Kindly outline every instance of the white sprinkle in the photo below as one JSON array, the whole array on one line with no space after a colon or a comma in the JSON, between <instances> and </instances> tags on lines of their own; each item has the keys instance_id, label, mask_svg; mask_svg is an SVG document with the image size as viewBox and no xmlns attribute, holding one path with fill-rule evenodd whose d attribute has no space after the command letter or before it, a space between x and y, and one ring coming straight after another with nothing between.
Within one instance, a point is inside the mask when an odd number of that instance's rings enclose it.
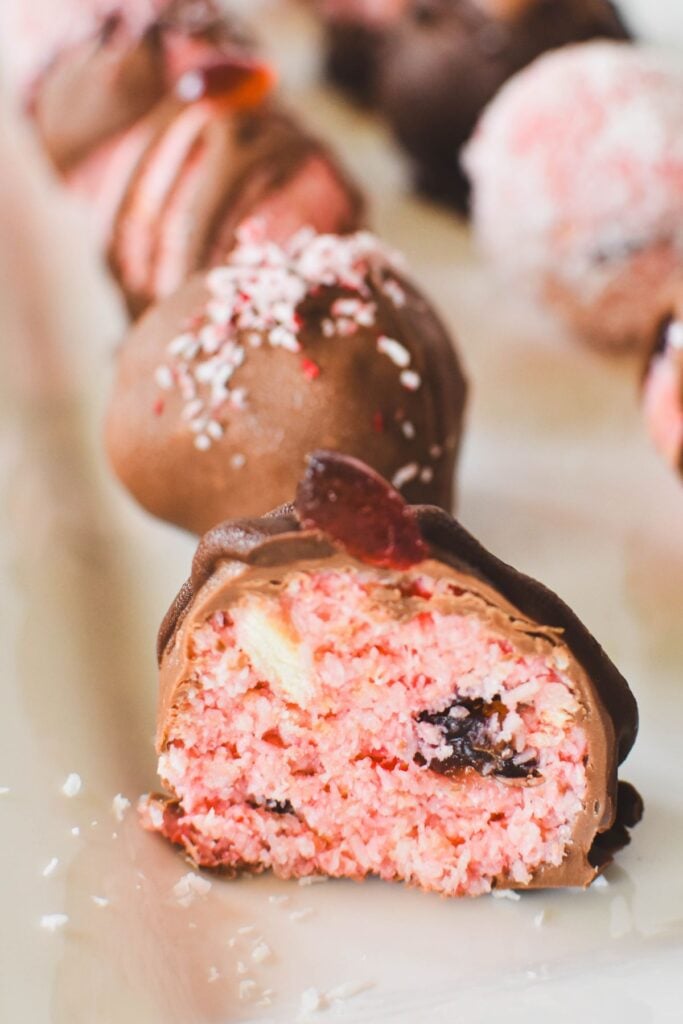
<instances>
[{"instance_id":1,"label":"white sprinkle","mask_svg":"<svg viewBox=\"0 0 683 1024\"><path fill-rule=\"evenodd\" d=\"M93 827L93 828L98 826L98 820L96 819L92 819L90 823L90 826Z\"/></svg>"},{"instance_id":2,"label":"white sprinkle","mask_svg":"<svg viewBox=\"0 0 683 1024\"><path fill-rule=\"evenodd\" d=\"M677 349L683 349L683 321L674 321L669 326L666 339L668 346Z\"/></svg>"},{"instance_id":3,"label":"white sprinkle","mask_svg":"<svg viewBox=\"0 0 683 1024\"><path fill-rule=\"evenodd\" d=\"M269 903L275 905L280 905L284 904L288 902L290 898L288 895L271 895L267 898Z\"/></svg>"},{"instance_id":4,"label":"white sprinkle","mask_svg":"<svg viewBox=\"0 0 683 1024\"><path fill-rule=\"evenodd\" d=\"M429 452L431 458L435 460L439 458L442 454L443 450L440 445L435 444L430 447Z\"/></svg>"},{"instance_id":5,"label":"white sprinkle","mask_svg":"<svg viewBox=\"0 0 683 1024\"><path fill-rule=\"evenodd\" d=\"M418 464L413 462L401 467L393 476L391 482L396 489L399 489L403 486L416 478L419 472L419 468Z\"/></svg>"},{"instance_id":6,"label":"white sprinkle","mask_svg":"<svg viewBox=\"0 0 683 1024\"><path fill-rule=\"evenodd\" d=\"M433 469L430 467L423 467L420 473L420 481L424 483L430 483L433 478Z\"/></svg>"},{"instance_id":7,"label":"white sprinkle","mask_svg":"<svg viewBox=\"0 0 683 1024\"><path fill-rule=\"evenodd\" d=\"M406 300L406 295L403 289L395 279L389 278L383 283L383 292L393 303L398 308L404 307Z\"/></svg>"},{"instance_id":8,"label":"white sprinkle","mask_svg":"<svg viewBox=\"0 0 683 1024\"><path fill-rule=\"evenodd\" d=\"M110 900L105 897L95 895L91 896L92 901L96 906L100 908L104 908L110 905Z\"/></svg>"},{"instance_id":9,"label":"white sprinkle","mask_svg":"<svg viewBox=\"0 0 683 1024\"><path fill-rule=\"evenodd\" d=\"M10 788L5 786L0 786L0 795L5 795L9 793L10 793Z\"/></svg>"},{"instance_id":10,"label":"white sprinkle","mask_svg":"<svg viewBox=\"0 0 683 1024\"><path fill-rule=\"evenodd\" d=\"M208 893L212 886L211 882L207 879L193 872L189 872L177 881L173 887L173 892L179 904L184 907L189 907L197 896L204 897Z\"/></svg>"},{"instance_id":11,"label":"white sprinkle","mask_svg":"<svg viewBox=\"0 0 683 1024\"><path fill-rule=\"evenodd\" d=\"M246 458L244 454L240 453L237 453L231 456L230 463L232 468L237 470L243 468L246 463Z\"/></svg>"},{"instance_id":12,"label":"white sprinkle","mask_svg":"<svg viewBox=\"0 0 683 1024\"><path fill-rule=\"evenodd\" d=\"M200 451L204 451L208 450L211 446L211 439L208 435L204 434L198 434L194 441L194 447Z\"/></svg>"},{"instance_id":13,"label":"white sprinkle","mask_svg":"<svg viewBox=\"0 0 683 1024\"><path fill-rule=\"evenodd\" d=\"M250 925L243 926L237 929L237 934L242 935L247 935L253 933L256 929L255 925L252 924Z\"/></svg>"},{"instance_id":14,"label":"white sprinkle","mask_svg":"<svg viewBox=\"0 0 683 1024\"><path fill-rule=\"evenodd\" d=\"M311 875L300 878L298 881L298 885L303 887L326 882L328 881L328 877L323 875Z\"/></svg>"},{"instance_id":15,"label":"white sprinkle","mask_svg":"<svg viewBox=\"0 0 683 1024\"><path fill-rule=\"evenodd\" d=\"M290 921L295 922L299 921L304 920L309 917L314 913L314 909L311 907L307 907L298 910L292 911L289 915Z\"/></svg>"},{"instance_id":16,"label":"white sprinkle","mask_svg":"<svg viewBox=\"0 0 683 1024\"><path fill-rule=\"evenodd\" d=\"M71 798L79 794L82 788L82 781L80 776L76 773L70 773L66 779L62 787L62 793L66 796Z\"/></svg>"},{"instance_id":17,"label":"white sprinkle","mask_svg":"<svg viewBox=\"0 0 683 1024\"><path fill-rule=\"evenodd\" d=\"M200 399L195 399L187 403L183 408L181 412L181 419L187 422L194 420L203 411L204 405L203 401Z\"/></svg>"},{"instance_id":18,"label":"white sprinkle","mask_svg":"<svg viewBox=\"0 0 683 1024\"><path fill-rule=\"evenodd\" d=\"M497 899L504 899L512 901L518 901L522 898L519 893L510 889L494 889L492 892L493 897Z\"/></svg>"},{"instance_id":19,"label":"white sprinkle","mask_svg":"<svg viewBox=\"0 0 683 1024\"><path fill-rule=\"evenodd\" d=\"M256 982L251 979L244 979L239 982L238 990L239 998L242 1001L251 1000L257 988Z\"/></svg>"},{"instance_id":20,"label":"white sprinkle","mask_svg":"<svg viewBox=\"0 0 683 1024\"><path fill-rule=\"evenodd\" d=\"M545 910L542 910L534 916L533 921L534 927L541 928L545 922L546 914Z\"/></svg>"},{"instance_id":21,"label":"white sprinkle","mask_svg":"<svg viewBox=\"0 0 683 1024\"><path fill-rule=\"evenodd\" d=\"M72 835L76 837L80 836L80 828L77 826L75 826L70 829Z\"/></svg>"},{"instance_id":22,"label":"white sprinkle","mask_svg":"<svg viewBox=\"0 0 683 1024\"><path fill-rule=\"evenodd\" d=\"M404 346L394 339L381 335L377 341L377 348L379 352L386 355L397 367L402 368L409 367L411 360L410 352Z\"/></svg>"},{"instance_id":23,"label":"white sprinkle","mask_svg":"<svg viewBox=\"0 0 683 1024\"><path fill-rule=\"evenodd\" d=\"M269 946L264 941L259 941L252 951L251 956L253 961L257 964L265 962L272 957L272 952Z\"/></svg>"},{"instance_id":24,"label":"white sprinkle","mask_svg":"<svg viewBox=\"0 0 683 1024\"><path fill-rule=\"evenodd\" d=\"M407 420L402 423L401 428L403 433L406 438L410 440L414 439L416 435L416 431L414 426L412 422Z\"/></svg>"},{"instance_id":25,"label":"white sprinkle","mask_svg":"<svg viewBox=\"0 0 683 1024\"><path fill-rule=\"evenodd\" d=\"M59 863L58 857L52 857L44 868L42 872L42 876L46 878L52 875L57 867Z\"/></svg>"},{"instance_id":26,"label":"white sprinkle","mask_svg":"<svg viewBox=\"0 0 683 1024\"><path fill-rule=\"evenodd\" d=\"M53 933L67 924L69 919L67 914L60 913L42 915L40 922L40 926L44 929Z\"/></svg>"},{"instance_id":27,"label":"white sprinkle","mask_svg":"<svg viewBox=\"0 0 683 1024\"><path fill-rule=\"evenodd\" d=\"M554 652L554 661L557 668L561 670L565 670L569 668L569 659L565 650L559 649Z\"/></svg>"},{"instance_id":28,"label":"white sprinkle","mask_svg":"<svg viewBox=\"0 0 683 1024\"><path fill-rule=\"evenodd\" d=\"M421 385L421 377L417 372L407 369L402 371L399 378L401 383L407 390L414 391L418 390Z\"/></svg>"},{"instance_id":29,"label":"white sprinkle","mask_svg":"<svg viewBox=\"0 0 683 1024\"><path fill-rule=\"evenodd\" d=\"M228 944L228 948L232 948L231 949L235 947L237 942L236 938L232 937L228 940L227 946Z\"/></svg>"},{"instance_id":30,"label":"white sprinkle","mask_svg":"<svg viewBox=\"0 0 683 1024\"><path fill-rule=\"evenodd\" d=\"M124 815L131 805L130 801L123 794L119 793L113 798L112 805L112 810L116 820L120 822L123 821Z\"/></svg>"},{"instance_id":31,"label":"white sprinkle","mask_svg":"<svg viewBox=\"0 0 683 1024\"><path fill-rule=\"evenodd\" d=\"M357 982L349 982L341 984L327 991L325 995L327 1000L344 1000L349 999L373 987L373 983L366 981L364 982L361 981Z\"/></svg>"},{"instance_id":32,"label":"white sprinkle","mask_svg":"<svg viewBox=\"0 0 683 1024\"><path fill-rule=\"evenodd\" d=\"M248 968L246 964L242 961L238 961L236 965L236 970L238 975L246 975L248 972Z\"/></svg>"},{"instance_id":33,"label":"white sprinkle","mask_svg":"<svg viewBox=\"0 0 683 1024\"><path fill-rule=\"evenodd\" d=\"M171 390L174 385L174 378L172 372L168 366L164 365L160 365L155 369L154 378L157 385L161 390Z\"/></svg>"},{"instance_id":34,"label":"white sprinkle","mask_svg":"<svg viewBox=\"0 0 683 1024\"><path fill-rule=\"evenodd\" d=\"M303 991L301 995L300 1007L303 1013L308 1013L318 1011L324 1007L324 998L318 990L312 987Z\"/></svg>"},{"instance_id":35,"label":"white sprinkle","mask_svg":"<svg viewBox=\"0 0 683 1024\"><path fill-rule=\"evenodd\" d=\"M211 966L208 972L207 979L208 983L213 983L217 981L221 976L219 971L215 966Z\"/></svg>"},{"instance_id":36,"label":"white sprinkle","mask_svg":"<svg viewBox=\"0 0 683 1024\"><path fill-rule=\"evenodd\" d=\"M207 424L206 431L212 440L219 440L223 435L223 428L219 422L215 420L210 420Z\"/></svg>"}]
</instances>

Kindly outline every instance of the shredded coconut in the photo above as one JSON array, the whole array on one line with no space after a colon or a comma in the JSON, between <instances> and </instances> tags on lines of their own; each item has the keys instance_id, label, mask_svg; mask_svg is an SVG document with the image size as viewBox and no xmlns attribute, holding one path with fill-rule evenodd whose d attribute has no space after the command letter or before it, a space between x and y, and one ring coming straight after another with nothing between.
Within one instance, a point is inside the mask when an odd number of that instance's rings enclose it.
<instances>
[{"instance_id":1,"label":"shredded coconut","mask_svg":"<svg viewBox=\"0 0 683 1024\"><path fill-rule=\"evenodd\" d=\"M44 929L53 933L67 924L69 920L68 915L61 913L43 914L40 920L40 926Z\"/></svg>"},{"instance_id":2,"label":"shredded coconut","mask_svg":"<svg viewBox=\"0 0 683 1024\"><path fill-rule=\"evenodd\" d=\"M173 892L179 904L184 907L189 907L197 896L203 897L208 893L212 886L209 880L193 872L189 872L180 878L173 887Z\"/></svg>"},{"instance_id":3,"label":"shredded coconut","mask_svg":"<svg viewBox=\"0 0 683 1024\"><path fill-rule=\"evenodd\" d=\"M112 811L117 821L122 822L124 817L125 813L131 806L130 801L126 797L119 793L113 798L112 805Z\"/></svg>"},{"instance_id":4,"label":"shredded coconut","mask_svg":"<svg viewBox=\"0 0 683 1024\"><path fill-rule=\"evenodd\" d=\"M52 875L57 867L59 863L58 857L52 857L45 867L42 872L42 876L46 878Z\"/></svg>"},{"instance_id":5,"label":"shredded coconut","mask_svg":"<svg viewBox=\"0 0 683 1024\"><path fill-rule=\"evenodd\" d=\"M258 964L268 961L272 956L272 952L269 946L262 940L257 942L257 943L252 951L251 956L254 963Z\"/></svg>"},{"instance_id":6,"label":"shredded coconut","mask_svg":"<svg viewBox=\"0 0 683 1024\"><path fill-rule=\"evenodd\" d=\"M96 895L91 896L92 901L97 907L102 908L108 907L110 905L110 901L108 898Z\"/></svg>"},{"instance_id":7,"label":"shredded coconut","mask_svg":"<svg viewBox=\"0 0 683 1024\"><path fill-rule=\"evenodd\" d=\"M76 773L70 773L66 779L62 787L62 793L68 797L73 797L79 794L82 788L82 781L80 776Z\"/></svg>"}]
</instances>

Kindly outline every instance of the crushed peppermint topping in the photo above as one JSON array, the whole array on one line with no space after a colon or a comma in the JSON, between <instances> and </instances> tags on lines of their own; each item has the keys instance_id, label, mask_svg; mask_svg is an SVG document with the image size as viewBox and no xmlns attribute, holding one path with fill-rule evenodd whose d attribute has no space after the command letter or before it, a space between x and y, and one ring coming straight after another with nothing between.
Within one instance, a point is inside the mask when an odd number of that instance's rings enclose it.
<instances>
[{"instance_id":1,"label":"crushed peppermint topping","mask_svg":"<svg viewBox=\"0 0 683 1024\"><path fill-rule=\"evenodd\" d=\"M418 476L420 469L419 465L414 462L401 467L393 476L391 482L394 487L398 490L406 484L412 481Z\"/></svg>"},{"instance_id":2,"label":"crushed peppermint topping","mask_svg":"<svg viewBox=\"0 0 683 1024\"><path fill-rule=\"evenodd\" d=\"M405 368L400 375L400 382L407 390L414 391L418 390L421 385L421 376L416 372Z\"/></svg>"},{"instance_id":3,"label":"crushed peppermint topping","mask_svg":"<svg viewBox=\"0 0 683 1024\"><path fill-rule=\"evenodd\" d=\"M409 366L411 361L411 357L410 353L404 346L394 339L381 335L377 342L377 348L380 353L385 354L398 368L405 368Z\"/></svg>"},{"instance_id":4,"label":"crushed peppermint topping","mask_svg":"<svg viewBox=\"0 0 683 1024\"><path fill-rule=\"evenodd\" d=\"M248 395L244 388L231 386L233 375L248 357L248 349L266 344L294 353L301 353L300 331L304 323L298 311L302 302L323 288L337 288L354 294L337 297L321 324L322 336L343 338L375 325L378 311L368 277L372 262L379 257L384 268L395 269L401 261L367 231L341 237L303 229L282 245L266 240L262 223L254 220L243 223L237 234L237 243L225 264L211 270L205 278L210 297L201 314L193 318L166 347L166 360L154 372L155 383L162 392L178 391L183 402L181 417L193 435L196 450L207 451L223 436L225 415L232 409L245 409ZM420 376L407 369L411 355L396 341L384 338L386 354L403 370L401 381L410 391L419 388ZM380 286L397 307L405 302L405 294L398 283L386 277ZM308 379L315 380L321 370L310 360L303 359L301 368Z\"/></svg>"}]
</instances>

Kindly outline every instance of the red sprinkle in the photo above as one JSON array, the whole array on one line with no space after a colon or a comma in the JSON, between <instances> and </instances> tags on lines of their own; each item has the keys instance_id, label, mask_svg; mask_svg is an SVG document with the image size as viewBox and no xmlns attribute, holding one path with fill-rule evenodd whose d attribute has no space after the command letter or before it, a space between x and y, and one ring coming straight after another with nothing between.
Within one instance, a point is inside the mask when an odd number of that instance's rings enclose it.
<instances>
[{"instance_id":1,"label":"red sprinkle","mask_svg":"<svg viewBox=\"0 0 683 1024\"><path fill-rule=\"evenodd\" d=\"M382 433L385 428L384 418L383 414L379 410L373 414L372 422L373 430L377 433Z\"/></svg>"},{"instance_id":2,"label":"red sprinkle","mask_svg":"<svg viewBox=\"0 0 683 1024\"><path fill-rule=\"evenodd\" d=\"M153 413L158 416L162 414L164 410L165 406L165 402L162 398L158 398L154 403L152 409Z\"/></svg>"},{"instance_id":3,"label":"red sprinkle","mask_svg":"<svg viewBox=\"0 0 683 1024\"><path fill-rule=\"evenodd\" d=\"M307 379L312 381L318 378L321 372L319 365L309 359L304 357L301 362L301 369Z\"/></svg>"}]
</instances>

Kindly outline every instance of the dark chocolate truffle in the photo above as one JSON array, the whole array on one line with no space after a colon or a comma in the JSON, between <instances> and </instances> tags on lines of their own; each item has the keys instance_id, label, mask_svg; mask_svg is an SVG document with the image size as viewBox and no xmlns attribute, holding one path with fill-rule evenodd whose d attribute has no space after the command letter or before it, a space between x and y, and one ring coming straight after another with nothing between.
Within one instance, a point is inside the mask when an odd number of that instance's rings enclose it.
<instances>
[{"instance_id":1,"label":"dark chocolate truffle","mask_svg":"<svg viewBox=\"0 0 683 1024\"><path fill-rule=\"evenodd\" d=\"M652 338L652 344L643 383L642 396L643 413L649 434L660 453L672 467L683 477L683 279L681 279L666 303Z\"/></svg>"},{"instance_id":2,"label":"dark chocolate truffle","mask_svg":"<svg viewBox=\"0 0 683 1024\"><path fill-rule=\"evenodd\" d=\"M321 444L365 458L413 500L450 506L465 398L465 384L451 340L433 310L374 236L364 233L343 237L302 232L282 247L264 239L258 224L251 221L240 230L239 243L225 264L195 278L169 300L152 309L129 334L119 355L118 374L107 420L106 441L110 459L120 479L145 509L198 534L228 517L256 515L289 499L308 453Z\"/></svg>"},{"instance_id":3,"label":"dark chocolate truffle","mask_svg":"<svg viewBox=\"0 0 683 1024\"><path fill-rule=\"evenodd\" d=\"M626 38L626 29L609 0L411 0L402 19L395 24L385 43L379 81L380 105L400 141L415 162L418 187L432 196L466 209L469 187L459 161L459 151L474 129L478 116L506 79L546 50L600 36Z\"/></svg>"},{"instance_id":4,"label":"dark chocolate truffle","mask_svg":"<svg viewBox=\"0 0 683 1024\"><path fill-rule=\"evenodd\" d=\"M353 100L363 105L371 105L376 99L377 76L385 37L392 24L399 19L409 0L317 0L316 5L324 27L325 53L325 64L328 78Z\"/></svg>"},{"instance_id":5,"label":"dark chocolate truffle","mask_svg":"<svg viewBox=\"0 0 683 1024\"><path fill-rule=\"evenodd\" d=\"M197 865L231 870L272 871L284 878L321 874L360 879L368 875L406 882L450 896L480 895L492 889L587 886L622 845L642 814L642 801L629 785L617 782L617 768L635 742L638 710L628 685L575 615L553 593L494 558L441 509L406 506L400 495L362 463L330 453L314 453L294 504L263 519L222 524L202 539L189 578L167 616L159 636L160 684L157 742L159 771L170 797L148 796L141 800L143 823L182 847Z\"/></svg>"}]
</instances>

